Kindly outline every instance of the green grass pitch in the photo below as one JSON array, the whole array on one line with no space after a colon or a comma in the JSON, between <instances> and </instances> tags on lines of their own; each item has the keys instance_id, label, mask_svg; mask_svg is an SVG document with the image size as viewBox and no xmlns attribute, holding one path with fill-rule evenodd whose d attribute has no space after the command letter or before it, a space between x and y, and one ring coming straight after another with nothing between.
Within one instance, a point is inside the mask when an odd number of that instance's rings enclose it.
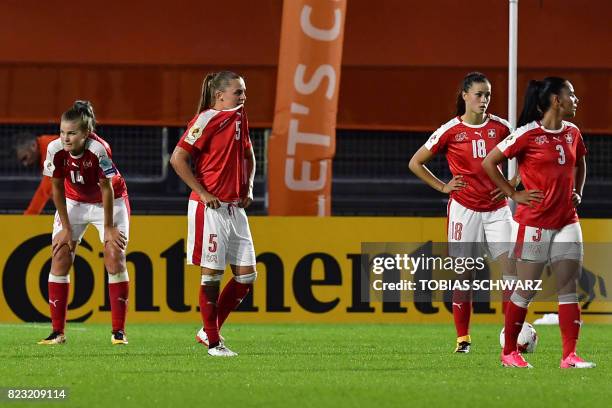
<instances>
[{"instance_id":1,"label":"green grass pitch","mask_svg":"<svg viewBox=\"0 0 612 408\"><path fill-rule=\"evenodd\" d=\"M560 337L558 326L535 326L541 339L536 352L525 356L535 368L531 370L500 368L498 337L501 325L475 324L472 328L473 348L469 355L453 355L454 329L452 324L229 324L223 330L228 347L239 353L238 357L225 359L208 357L204 347L195 342L194 336L198 326L194 324L133 324L128 326L129 346L110 346L110 326L93 324L68 324L66 345L40 346L34 343L48 334L50 326L41 324L0 324L0 387L66 387L69 394L67 400L48 404L39 402L10 402L8 406L146 407L151 406L184 407L318 407L372 406L379 407L437 407L546 406L599 407L609 406L612 396L612 325L584 325L578 353L596 362L599 367L588 370L559 370Z\"/></svg>"}]
</instances>

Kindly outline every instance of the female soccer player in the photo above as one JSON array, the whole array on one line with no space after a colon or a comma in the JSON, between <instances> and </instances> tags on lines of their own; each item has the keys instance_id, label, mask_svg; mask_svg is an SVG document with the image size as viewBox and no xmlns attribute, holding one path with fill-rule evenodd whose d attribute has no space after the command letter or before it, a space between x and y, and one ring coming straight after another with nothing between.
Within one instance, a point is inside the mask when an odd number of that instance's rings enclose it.
<instances>
[{"instance_id":1,"label":"female soccer player","mask_svg":"<svg viewBox=\"0 0 612 408\"><path fill-rule=\"evenodd\" d=\"M502 140L511 132L508 122L486 112L491 96L491 85L486 76L478 72L472 72L465 76L457 96L456 116L436 130L425 144L413 155L408 167L418 177L434 189L450 195L447 213L447 233L450 250L450 256L480 256L476 243L487 242L489 251L493 259L499 259L503 269L504 279L514 279L514 265L508 261L508 242L510 242L511 212L503 195L487 177L482 168L481 163L485 156ZM453 294L452 305L457 337L455 352L466 353L470 352L471 338L468 332L472 305L470 292L455 290ZM446 184L435 176L425 165L438 153L445 153L453 178ZM462 278L469 279L471 274L467 272Z\"/></svg>"},{"instance_id":2,"label":"female soccer player","mask_svg":"<svg viewBox=\"0 0 612 408\"><path fill-rule=\"evenodd\" d=\"M56 209L52 238L52 261L48 284L49 298L53 332L38 343L48 345L65 343L66 339L64 334L69 286L69 270L74 260L76 246L81 240L89 224L93 224L98 230L100 239L104 244L104 263L109 274L108 278L112 320L111 344L127 344L125 325L129 288L125 257L125 251L129 235L129 206L126 184L113 163L110 146L95 133L95 117L92 105L87 101L76 101L70 109L62 114L60 128L60 138L49 144L43 171L44 176L52 177L53 199Z\"/></svg>"},{"instance_id":3,"label":"female soccer player","mask_svg":"<svg viewBox=\"0 0 612 408\"><path fill-rule=\"evenodd\" d=\"M203 326L196 335L196 340L208 347L208 355L230 357L237 354L225 347L219 331L231 311L236 308L248 293L257 276L254 247L245 210L253 201L253 184L255 172L255 157L249 136L248 122L244 105L246 98L246 87L243 78L231 71L222 71L205 76L196 116L189 122L186 131L178 142L170 161L177 174L192 190L188 207L188 227L187 264L201 266L201 282L199 300ZM227 262L231 267L233 277L220 295L220 284ZM192 159L194 163L194 172L189 164Z\"/></svg>"},{"instance_id":4,"label":"female soccer player","mask_svg":"<svg viewBox=\"0 0 612 408\"><path fill-rule=\"evenodd\" d=\"M582 235L576 209L580 202L586 175L585 148L580 130L573 124L564 120L574 117L579 101L570 82L562 78L548 77L541 81L530 81L526 94L518 129L491 151L482 165L489 176L501 190L518 204L512 228L513 256L517 258L518 280L538 279L546 263L550 262L558 283L558 310L563 349L560 368L594 368L594 363L584 361L575 354L581 323L576 289L583 256ZM517 350L517 340L531 300L536 292L517 289L512 295L505 317L505 346L501 354L502 366L528 368L532 367ZM496 166L506 158L516 157L519 163L521 176L526 190L516 191L502 176Z\"/></svg>"}]
</instances>

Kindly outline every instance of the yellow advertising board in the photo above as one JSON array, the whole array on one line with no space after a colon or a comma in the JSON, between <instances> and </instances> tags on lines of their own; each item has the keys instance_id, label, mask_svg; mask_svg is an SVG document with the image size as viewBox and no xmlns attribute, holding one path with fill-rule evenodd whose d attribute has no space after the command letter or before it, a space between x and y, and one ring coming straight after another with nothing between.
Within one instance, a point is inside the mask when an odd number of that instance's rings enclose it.
<instances>
[{"instance_id":1,"label":"yellow advertising board","mask_svg":"<svg viewBox=\"0 0 612 408\"><path fill-rule=\"evenodd\" d=\"M251 217L250 221L257 255L259 276L252 293L229 319L235 322L449 322L452 318L450 305L440 302L362 302L358 280L362 261L361 246L362 242L445 242L445 218L329 217ZM130 283L129 322L200 322L198 308L199 268L185 265L186 216L132 216L130 238L127 254ZM0 245L0 269L2 288L0 299L0 322L47 321L49 313L46 295L47 278L50 265L52 216L29 217L0 215L3 239ZM70 321L110 322L110 309L106 293L106 284L101 245L96 230L90 226L78 251L72 272L68 317ZM612 220L588 220L582 221L585 242L612 243ZM612 322L612 303L594 301L582 312L585 320L593 322ZM473 320L479 322L502 322L500 302L477 304ZM586 253L585 268L596 272L609 267L600 255L591 257ZM530 308L530 320L537 317L533 312L556 311L556 304L540 303ZM225 279L232 276L228 268Z\"/></svg>"}]
</instances>

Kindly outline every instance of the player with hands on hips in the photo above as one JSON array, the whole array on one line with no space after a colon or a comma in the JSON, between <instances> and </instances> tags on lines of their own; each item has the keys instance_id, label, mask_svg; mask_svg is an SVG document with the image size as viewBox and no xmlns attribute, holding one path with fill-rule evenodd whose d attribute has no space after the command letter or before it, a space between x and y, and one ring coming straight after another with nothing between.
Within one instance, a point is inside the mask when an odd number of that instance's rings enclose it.
<instances>
[{"instance_id":1,"label":"player with hands on hips","mask_svg":"<svg viewBox=\"0 0 612 408\"><path fill-rule=\"evenodd\" d=\"M238 355L225 346L220 330L229 315L248 294L257 276L254 246L245 210L253 202L253 186L255 171L255 157L249 134L248 120L244 105L246 101L246 86L243 77L229 71L207 74L203 82L200 101L195 115L174 150L170 162L178 175L192 190L189 200L188 213L187 264L201 266L199 302L203 326L196 334L196 340L208 347L208 354L212 356L229 357ZM233 276L220 294L220 284L225 268L229 262Z\"/></svg>"},{"instance_id":2,"label":"player with hands on hips","mask_svg":"<svg viewBox=\"0 0 612 408\"><path fill-rule=\"evenodd\" d=\"M486 242L486 250L500 262L504 279L515 280L514 263L508 259L508 244L510 240L511 213L504 196L500 189L491 182L482 169L481 163L487 153L510 133L510 126L507 121L486 112L491 98L491 83L483 73L471 72L464 77L457 95L456 115L432 134L428 140L411 158L409 167L412 172L432 188L449 195L447 211L447 237L449 244L449 255L457 257L481 257L481 245ZM469 325L472 306L471 291L454 290L452 301L452 307L457 336L455 353L469 353L471 344ZM433 174L425 165L437 154L445 154L453 177L449 182L445 183ZM467 271L457 277L461 280L474 279L474 271ZM503 310L510 293L504 293ZM512 183L518 182L515 178Z\"/></svg>"}]
</instances>

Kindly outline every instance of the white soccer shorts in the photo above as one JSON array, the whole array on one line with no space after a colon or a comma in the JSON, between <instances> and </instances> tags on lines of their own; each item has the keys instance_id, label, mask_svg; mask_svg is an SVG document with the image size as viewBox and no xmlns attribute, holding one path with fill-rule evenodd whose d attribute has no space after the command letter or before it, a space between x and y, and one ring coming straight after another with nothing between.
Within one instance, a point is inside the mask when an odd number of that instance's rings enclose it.
<instances>
[{"instance_id":1,"label":"white soccer shorts","mask_svg":"<svg viewBox=\"0 0 612 408\"><path fill-rule=\"evenodd\" d=\"M209 208L203 202L189 199L188 215L187 264L196 265L216 270L225 270L226 264L241 266L254 266L256 262L255 251L246 213L244 209L239 207L234 203L228 203L222 202L220 207L216 209Z\"/></svg>"},{"instance_id":2,"label":"white soccer shorts","mask_svg":"<svg viewBox=\"0 0 612 408\"><path fill-rule=\"evenodd\" d=\"M100 241L104 244L104 209L102 203L85 203L66 198L68 218L71 225L72 235L73 240L80 242L89 224L93 224L99 232ZM129 204L127 196L114 199L113 207L113 221L116 226L125 236L129 241ZM56 210L55 216L52 237L55 237L62 229L61 221Z\"/></svg>"},{"instance_id":3,"label":"white soccer shorts","mask_svg":"<svg viewBox=\"0 0 612 408\"><path fill-rule=\"evenodd\" d=\"M513 243L512 256L523 261L540 263L553 262L568 259L582 261L584 252L581 227L579 222L566 225L560 229L547 229L522 225L512 220L512 239Z\"/></svg>"},{"instance_id":4,"label":"white soccer shorts","mask_svg":"<svg viewBox=\"0 0 612 408\"><path fill-rule=\"evenodd\" d=\"M474 211L465 207L456 201L450 198L447 213L447 237L449 245L449 255L455 257L475 257L482 256L484 251L488 251L493 259L509 251L511 239L511 227L512 215L508 205L496 210L485 212Z\"/></svg>"}]
</instances>

